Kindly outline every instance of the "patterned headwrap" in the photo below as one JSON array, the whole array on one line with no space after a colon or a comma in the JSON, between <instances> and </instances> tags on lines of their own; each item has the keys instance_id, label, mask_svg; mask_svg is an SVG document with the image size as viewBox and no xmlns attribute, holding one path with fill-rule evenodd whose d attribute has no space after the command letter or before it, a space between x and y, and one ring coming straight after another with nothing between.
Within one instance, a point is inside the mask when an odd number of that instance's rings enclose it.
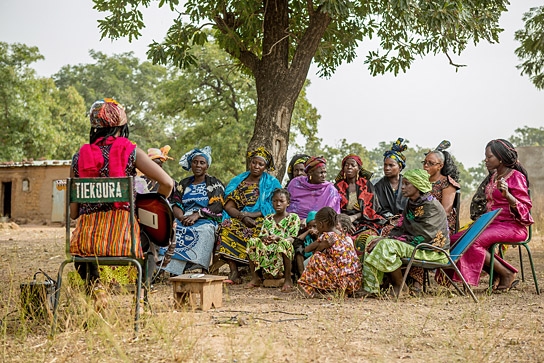
<instances>
[{"instance_id":1,"label":"patterned headwrap","mask_svg":"<svg viewBox=\"0 0 544 363\"><path fill-rule=\"evenodd\" d=\"M309 155L303 154L297 154L292 157L292 158L288 166L287 172L289 179L293 179L293 169L295 165L300 164L304 164L310 157Z\"/></svg>"},{"instance_id":2,"label":"patterned headwrap","mask_svg":"<svg viewBox=\"0 0 544 363\"><path fill-rule=\"evenodd\" d=\"M431 150L424 155L426 155L432 152L438 152L442 154L443 156L442 152L443 151L447 149L451 146L451 144L448 140L444 140L433 150ZM441 157L443 158L445 157Z\"/></svg>"},{"instance_id":3,"label":"patterned headwrap","mask_svg":"<svg viewBox=\"0 0 544 363\"><path fill-rule=\"evenodd\" d=\"M345 177L344 172L343 170L348 159L352 159L356 162L359 167L358 176L370 180L373 174L373 173L367 170L362 167L363 163L361 159L358 155L354 154L350 154L343 158L341 165L341 169L338 174L335 180L337 182L344 179Z\"/></svg>"},{"instance_id":4,"label":"patterned headwrap","mask_svg":"<svg viewBox=\"0 0 544 363\"><path fill-rule=\"evenodd\" d=\"M407 145L404 143L404 139L402 138L398 138L392 146L390 150L387 151L383 154L385 162L385 159L390 158L398 162L401 167L401 170L405 168L406 164L406 158L402 153L403 151L407 149Z\"/></svg>"},{"instance_id":5,"label":"patterned headwrap","mask_svg":"<svg viewBox=\"0 0 544 363\"><path fill-rule=\"evenodd\" d=\"M123 106L113 99L109 98L105 98L105 99L94 102L89 111L90 117L90 123L92 128L105 128L121 126L127 124L127 117Z\"/></svg>"},{"instance_id":6,"label":"patterned headwrap","mask_svg":"<svg viewBox=\"0 0 544 363\"><path fill-rule=\"evenodd\" d=\"M407 180L413 185L420 191L424 193L430 192L432 189L432 185L429 179L429 174L425 170L421 169L414 169L406 171L402 176Z\"/></svg>"},{"instance_id":7,"label":"patterned headwrap","mask_svg":"<svg viewBox=\"0 0 544 363\"><path fill-rule=\"evenodd\" d=\"M317 167L324 165L326 165L326 160L324 157L320 156L319 157L311 156L305 163L305 173L307 173L311 170Z\"/></svg>"},{"instance_id":8,"label":"patterned headwrap","mask_svg":"<svg viewBox=\"0 0 544 363\"><path fill-rule=\"evenodd\" d=\"M168 160L173 160L173 158L168 156L168 152L169 152L171 148L169 145L165 145L159 149L157 148L149 148L147 151L149 157L153 160L158 158L163 162L167 161Z\"/></svg>"},{"instance_id":9,"label":"patterned headwrap","mask_svg":"<svg viewBox=\"0 0 544 363\"><path fill-rule=\"evenodd\" d=\"M311 211L309 212L308 213L308 214L306 218L306 223L308 223L314 220L315 220L315 219L317 212L318 211Z\"/></svg>"},{"instance_id":10,"label":"patterned headwrap","mask_svg":"<svg viewBox=\"0 0 544 363\"><path fill-rule=\"evenodd\" d=\"M179 166L180 164L184 170L190 170L192 161L196 156L201 156L205 158L209 168L212 162L211 151L211 146L206 146L201 149L195 148L191 150L182 156L179 162Z\"/></svg>"},{"instance_id":11,"label":"patterned headwrap","mask_svg":"<svg viewBox=\"0 0 544 363\"><path fill-rule=\"evenodd\" d=\"M247 153L247 158L250 159L254 157L259 157L265 160L268 171L274 171L275 167L273 158L272 153L263 147L261 146L254 150Z\"/></svg>"}]
</instances>

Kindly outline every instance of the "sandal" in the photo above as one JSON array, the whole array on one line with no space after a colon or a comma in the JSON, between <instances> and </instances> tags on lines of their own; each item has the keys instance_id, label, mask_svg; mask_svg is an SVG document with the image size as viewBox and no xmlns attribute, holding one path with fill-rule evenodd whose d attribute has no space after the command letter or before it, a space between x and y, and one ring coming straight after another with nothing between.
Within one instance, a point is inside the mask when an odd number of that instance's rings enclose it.
<instances>
[{"instance_id":1,"label":"sandal","mask_svg":"<svg viewBox=\"0 0 544 363\"><path fill-rule=\"evenodd\" d=\"M493 293L505 293L510 291L511 290L516 288L520 282L520 280L519 279L515 279L508 287L506 286L497 286L496 289L493 290Z\"/></svg>"}]
</instances>

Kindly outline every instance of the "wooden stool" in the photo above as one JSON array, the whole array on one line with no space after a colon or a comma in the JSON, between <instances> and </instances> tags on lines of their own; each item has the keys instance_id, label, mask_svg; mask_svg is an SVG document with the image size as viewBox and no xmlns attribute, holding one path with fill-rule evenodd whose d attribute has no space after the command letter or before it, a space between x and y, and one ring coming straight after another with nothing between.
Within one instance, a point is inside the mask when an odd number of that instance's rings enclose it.
<instances>
[{"instance_id":1,"label":"wooden stool","mask_svg":"<svg viewBox=\"0 0 544 363\"><path fill-rule=\"evenodd\" d=\"M206 275L202 276L198 274L185 274L168 279L173 283L173 289L175 304L175 308L180 308L188 303L190 303L192 309L195 309L196 303L193 294L200 293L200 307L203 312L210 309L212 305L216 308L222 307L222 281L228 278L224 276Z\"/></svg>"}]
</instances>

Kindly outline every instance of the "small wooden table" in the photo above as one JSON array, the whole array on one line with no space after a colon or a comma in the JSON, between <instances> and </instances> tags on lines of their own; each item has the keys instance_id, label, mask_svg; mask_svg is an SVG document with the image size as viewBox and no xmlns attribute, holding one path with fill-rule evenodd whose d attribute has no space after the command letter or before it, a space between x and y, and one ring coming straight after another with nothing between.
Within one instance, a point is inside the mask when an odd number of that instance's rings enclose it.
<instances>
[{"instance_id":1,"label":"small wooden table","mask_svg":"<svg viewBox=\"0 0 544 363\"><path fill-rule=\"evenodd\" d=\"M206 275L199 277L199 274L184 274L169 279L173 284L173 290L175 305L176 308L180 308L189 303L192 309L196 309L195 295L197 292L200 296L200 309L203 311L210 309L212 305L216 308L222 307L222 282L228 278L226 276Z\"/></svg>"}]
</instances>

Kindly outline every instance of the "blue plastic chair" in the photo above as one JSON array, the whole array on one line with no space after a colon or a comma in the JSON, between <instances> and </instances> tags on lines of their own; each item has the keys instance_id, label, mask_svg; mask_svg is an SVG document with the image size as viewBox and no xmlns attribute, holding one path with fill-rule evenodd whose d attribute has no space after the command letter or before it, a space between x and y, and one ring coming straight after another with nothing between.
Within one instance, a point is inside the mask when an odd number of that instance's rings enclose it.
<instances>
[{"instance_id":1,"label":"blue plastic chair","mask_svg":"<svg viewBox=\"0 0 544 363\"><path fill-rule=\"evenodd\" d=\"M402 259L403 265L407 265L403 278L400 291L403 289L410 270L412 266L420 267L426 270L432 270L437 269L442 271L444 275L453 285L460 295L466 295L456 284L452 282L448 275L444 273L444 270L449 270L453 269L462 280L464 288L468 291L475 302L478 302L477 298L456 265L456 263L472 244L494 219L500 213L500 209L485 213L473 223L453 246L450 251L425 243L421 243L415 247L411 257ZM415 252L421 249L432 250L444 253L449 262L444 264L414 259Z\"/></svg>"}]
</instances>

